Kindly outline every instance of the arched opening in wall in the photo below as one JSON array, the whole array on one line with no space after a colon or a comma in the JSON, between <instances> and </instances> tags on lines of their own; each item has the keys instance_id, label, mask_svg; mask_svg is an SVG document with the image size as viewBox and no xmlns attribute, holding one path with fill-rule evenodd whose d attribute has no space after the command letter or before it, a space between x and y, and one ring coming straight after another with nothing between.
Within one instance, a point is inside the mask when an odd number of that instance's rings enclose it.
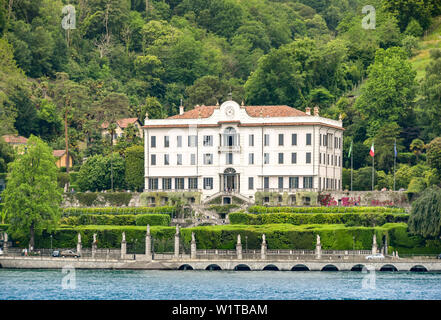
<instances>
[{"instance_id":1,"label":"arched opening in wall","mask_svg":"<svg viewBox=\"0 0 441 320\"><path fill-rule=\"evenodd\" d=\"M270 264L272 265L268 265L263 268L263 271L279 271L279 268L277 266Z\"/></svg>"},{"instance_id":2,"label":"arched opening in wall","mask_svg":"<svg viewBox=\"0 0 441 320\"><path fill-rule=\"evenodd\" d=\"M395 266L390 264L385 264L387 265L382 266L379 271L384 272L396 272L398 271L396 267Z\"/></svg>"},{"instance_id":3,"label":"arched opening in wall","mask_svg":"<svg viewBox=\"0 0 441 320\"><path fill-rule=\"evenodd\" d=\"M1 270L2 266L0 263L0 268Z\"/></svg>"},{"instance_id":4,"label":"arched opening in wall","mask_svg":"<svg viewBox=\"0 0 441 320\"><path fill-rule=\"evenodd\" d=\"M242 264L238 264L240 265L235 266L234 271L251 271L250 267L248 265Z\"/></svg>"},{"instance_id":5,"label":"arched opening in wall","mask_svg":"<svg viewBox=\"0 0 441 320\"><path fill-rule=\"evenodd\" d=\"M417 266L413 266L410 270L412 272L426 272L428 271L427 268L421 265L415 265Z\"/></svg>"},{"instance_id":6,"label":"arched opening in wall","mask_svg":"<svg viewBox=\"0 0 441 320\"><path fill-rule=\"evenodd\" d=\"M339 271L337 267L331 264L325 266L320 270L323 271Z\"/></svg>"},{"instance_id":7,"label":"arched opening in wall","mask_svg":"<svg viewBox=\"0 0 441 320\"><path fill-rule=\"evenodd\" d=\"M309 197L304 197L302 198L303 202L304 207L305 206L309 206L311 202L311 198Z\"/></svg>"},{"instance_id":8,"label":"arched opening in wall","mask_svg":"<svg viewBox=\"0 0 441 320\"><path fill-rule=\"evenodd\" d=\"M351 271L354 271L359 272L363 271L363 268L367 270L365 266L361 264L356 264L358 265L354 265L351 269Z\"/></svg>"},{"instance_id":9,"label":"arched opening in wall","mask_svg":"<svg viewBox=\"0 0 441 320\"><path fill-rule=\"evenodd\" d=\"M310 270L307 266L302 264L297 264L299 265L294 265L296 266L292 267L291 271L310 271Z\"/></svg>"},{"instance_id":10,"label":"arched opening in wall","mask_svg":"<svg viewBox=\"0 0 441 320\"><path fill-rule=\"evenodd\" d=\"M193 267L191 265L185 264L183 265L182 265L177 269L180 270L193 270Z\"/></svg>"},{"instance_id":11,"label":"arched opening in wall","mask_svg":"<svg viewBox=\"0 0 441 320\"><path fill-rule=\"evenodd\" d=\"M216 264L210 264L212 265L208 265L205 270L213 271L218 270L222 270L220 266Z\"/></svg>"},{"instance_id":12,"label":"arched opening in wall","mask_svg":"<svg viewBox=\"0 0 441 320\"><path fill-rule=\"evenodd\" d=\"M289 204L292 205L296 205L296 197L295 195L291 195L289 198Z\"/></svg>"}]
</instances>

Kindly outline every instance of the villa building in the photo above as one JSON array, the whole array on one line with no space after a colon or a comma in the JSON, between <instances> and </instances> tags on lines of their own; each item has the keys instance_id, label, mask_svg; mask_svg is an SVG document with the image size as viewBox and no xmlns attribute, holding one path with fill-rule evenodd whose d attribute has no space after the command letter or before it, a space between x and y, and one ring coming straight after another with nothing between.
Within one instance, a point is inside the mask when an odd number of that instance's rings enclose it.
<instances>
[{"instance_id":1,"label":"villa building","mask_svg":"<svg viewBox=\"0 0 441 320\"><path fill-rule=\"evenodd\" d=\"M314 108L312 115L309 107L305 112L286 106L245 106L230 100L215 106L198 106L186 112L180 106L180 114L164 119L145 119L144 129L145 155L145 192L167 194L171 192L197 192L200 196L200 202L210 202L219 197L218 203L229 204L235 198L252 203L271 203L275 197L277 203L290 204L307 204L312 198L308 195L324 190L341 190L343 132L342 121L320 117L318 107Z\"/></svg>"},{"instance_id":2,"label":"villa building","mask_svg":"<svg viewBox=\"0 0 441 320\"><path fill-rule=\"evenodd\" d=\"M116 144L118 139L122 137L126 131L131 126L133 126L135 133L136 131L136 136L142 138L142 126L138 119L139 118L124 118L116 121L116 126L114 132L113 140L113 144ZM101 124L101 133L103 137L110 137L109 123L107 121Z\"/></svg>"}]
</instances>

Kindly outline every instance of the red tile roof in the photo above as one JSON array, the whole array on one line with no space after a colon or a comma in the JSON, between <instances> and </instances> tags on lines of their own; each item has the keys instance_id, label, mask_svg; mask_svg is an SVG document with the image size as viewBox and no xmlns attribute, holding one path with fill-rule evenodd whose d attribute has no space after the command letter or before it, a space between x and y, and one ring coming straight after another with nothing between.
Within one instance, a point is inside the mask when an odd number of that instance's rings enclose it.
<instances>
[{"instance_id":1,"label":"red tile roof","mask_svg":"<svg viewBox=\"0 0 441 320\"><path fill-rule=\"evenodd\" d=\"M27 138L21 136L13 135L4 135L2 136L6 143L11 144L26 144L28 140Z\"/></svg>"},{"instance_id":2,"label":"red tile roof","mask_svg":"<svg viewBox=\"0 0 441 320\"><path fill-rule=\"evenodd\" d=\"M62 157L65 154L66 150L53 150L53 156L54 156L58 158Z\"/></svg>"},{"instance_id":3,"label":"red tile roof","mask_svg":"<svg viewBox=\"0 0 441 320\"><path fill-rule=\"evenodd\" d=\"M125 118L117 120L117 123L120 128L127 128L129 124L133 124L137 122L138 120L138 118ZM101 125L101 128L106 129L108 126L109 125L107 121Z\"/></svg>"},{"instance_id":4,"label":"red tile roof","mask_svg":"<svg viewBox=\"0 0 441 320\"><path fill-rule=\"evenodd\" d=\"M271 117L289 117L306 116L306 113L297 109L285 105L273 106L246 106L244 107L248 115L252 117L262 117L266 118ZM217 106L197 106L193 109L185 112L181 115L174 115L166 119L188 119L207 118L211 116L216 108L220 108Z\"/></svg>"}]
</instances>

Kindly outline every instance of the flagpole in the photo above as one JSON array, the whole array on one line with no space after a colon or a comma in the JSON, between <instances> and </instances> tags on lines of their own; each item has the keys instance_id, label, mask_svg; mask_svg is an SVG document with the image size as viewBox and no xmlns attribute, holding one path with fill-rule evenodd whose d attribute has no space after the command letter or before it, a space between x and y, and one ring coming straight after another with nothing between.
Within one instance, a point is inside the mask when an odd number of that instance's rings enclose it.
<instances>
[{"instance_id":1,"label":"flagpole","mask_svg":"<svg viewBox=\"0 0 441 320\"><path fill-rule=\"evenodd\" d=\"M372 157L372 191L374 191L374 171L375 173L374 164L374 160L375 152L374 155ZM371 145L374 146L374 143Z\"/></svg>"},{"instance_id":2,"label":"flagpole","mask_svg":"<svg viewBox=\"0 0 441 320\"><path fill-rule=\"evenodd\" d=\"M396 149L396 140L395 138L394 147L394 178L393 187L393 191L395 191L396 185L395 175L396 167L396 158L397 154Z\"/></svg>"},{"instance_id":3,"label":"flagpole","mask_svg":"<svg viewBox=\"0 0 441 320\"><path fill-rule=\"evenodd\" d=\"M353 155L351 151L351 191L353 191Z\"/></svg>"}]
</instances>

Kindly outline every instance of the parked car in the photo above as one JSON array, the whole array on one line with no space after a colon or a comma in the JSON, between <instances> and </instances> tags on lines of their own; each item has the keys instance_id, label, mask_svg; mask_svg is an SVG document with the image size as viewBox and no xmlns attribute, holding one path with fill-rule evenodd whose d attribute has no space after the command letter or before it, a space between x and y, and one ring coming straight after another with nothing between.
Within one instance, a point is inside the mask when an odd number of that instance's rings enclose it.
<instances>
[{"instance_id":1,"label":"parked car","mask_svg":"<svg viewBox=\"0 0 441 320\"><path fill-rule=\"evenodd\" d=\"M51 255L53 256L51 257L60 257L60 251L56 250L54 250Z\"/></svg>"},{"instance_id":2,"label":"parked car","mask_svg":"<svg viewBox=\"0 0 441 320\"><path fill-rule=\"evenodd\" d=\"M383 254L379 253L379 254L370 255L366 256L366 259L369 260L383 259L385 258Z\"/></svg>"},{"instance_id":3,"label":"parked car","mask_svg":"<svg viewBox=\"0 0 441 320\"><path fill-rule=\"evenodd\" d=\"M3 255L3 251L0 247L0 255Z\"/></svg>"},{"instance_id":4,"label":"parked car","mask_svg":"<svg viewBox=\"0 0 441 320\"><path fill-rule=\"evenodd\" d=\"M80 256L80 254L75 252L71 250L65 250L60 252L60 256L64 258L65 257L72 257L79 258Z\"/></svg>"},{"instance_id":5,"label":"parked car","mask_svg":"<svg viewBox=\"0 0 441 320\"><path fill-rule=\"evenodd\" d=\"M441 255L440 253L437 257L437 259L441 259Z\"/></svg>"}]
</instances>

